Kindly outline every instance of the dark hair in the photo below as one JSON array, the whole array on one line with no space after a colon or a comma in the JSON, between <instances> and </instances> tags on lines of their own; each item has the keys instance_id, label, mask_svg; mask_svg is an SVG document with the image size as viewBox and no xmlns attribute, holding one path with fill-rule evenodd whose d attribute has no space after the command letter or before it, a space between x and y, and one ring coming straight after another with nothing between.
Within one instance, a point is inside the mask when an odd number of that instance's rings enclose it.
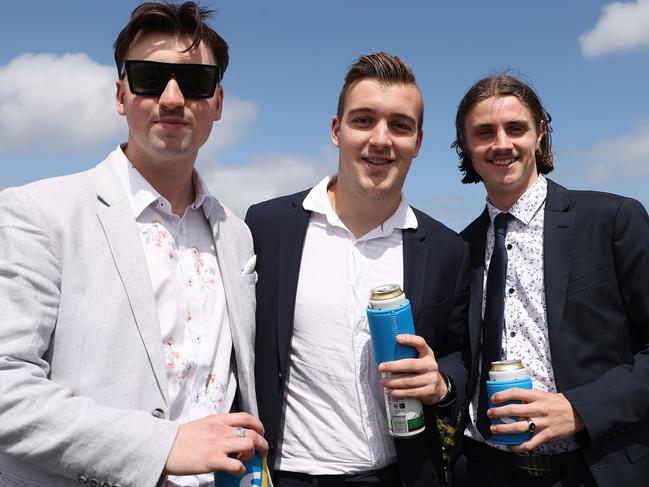
<instances>
[{"instance_id":1,"label":"dark hair","mask_svg":"<svg viewBox=\"0 0 649 487\"><path fill-rule=\"evenodd\" d=\"M374 79L385 85L401 83L402 84L412 84L419 90L414 74L408 65L400 58L385 52L379 52L361 56L350 66L345 77L344 84L339 95L337 110L337 115L338 119L342 118L347 94L355 84L364 79ZM418 122L418 129L422 130L424 111L423 100L420 93L420 112Z\"/></svg>"},{"instance_id":2,"label":"dark hair","mask_svg":"<svg viewBox=\"0 0 649 487\"><path fill-rule=\"evenodd\" d=\"M221 72L221 78L225 72L229 62L228 45L225 40L210 27L206 22L213 12L191 1L179 5L171 3L147 2L143 3L134 9L128 23L119 34L114 44L114 55L119 77L123 76L123 66L129 51L140 33L149 32L167 33L177 35L186 35L192 37L192 43L185 52L192 50L203 41L213 53Z\"/></svg>"},{"instance_id":3,"label":"dark hair","mask_svg":"<svg viewBox=\"0 0 649 487\"><path fill-rule=\"evenodd\" d=\"M471 87L460 102L457 111L455 124L456 128L456 139L450 146L455 149L460 159L459 169L464 175L461 183L479 183L482 179L475 170L466 146L466 140L465 121L468 114L477 104L492 97L515 96L525 105L529 108L537 125L537 129L544 132L539 149L536 154L536 162L538 173L547 174L553 170L553 156L551 146L551 116L543 106L539 97L530 86L518 79L508 74L501 74L482 78Z\"/></svg>"}]
</instances>

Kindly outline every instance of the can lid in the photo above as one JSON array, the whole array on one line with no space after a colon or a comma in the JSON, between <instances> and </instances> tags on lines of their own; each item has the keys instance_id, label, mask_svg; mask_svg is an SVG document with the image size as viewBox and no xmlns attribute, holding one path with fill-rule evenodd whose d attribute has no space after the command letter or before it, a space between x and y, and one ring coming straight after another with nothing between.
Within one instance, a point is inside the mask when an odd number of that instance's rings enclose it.
<instances>
[{"instance_id":1,"label":"can lid","mask_svg":"<svg viewBox=\"0 0 649 487\"><path fill-rule=\"evenodd\" d=\"M399 284L388 284L380 286L370 289L370 299L378 301L385 300L393 298L400 296L403 292Z\"/></svg>"},{"instance_id":2,"label":"can lid","mask_svg":"<svg viewBox=\"0 0 649 487\"><path fill-rule=\"evenodd\" d=\"M522 361L518 359L514 360L500 361L491 362L490 371L504 371L522 369L524 368Z\"/></svg>"}]
</instances>

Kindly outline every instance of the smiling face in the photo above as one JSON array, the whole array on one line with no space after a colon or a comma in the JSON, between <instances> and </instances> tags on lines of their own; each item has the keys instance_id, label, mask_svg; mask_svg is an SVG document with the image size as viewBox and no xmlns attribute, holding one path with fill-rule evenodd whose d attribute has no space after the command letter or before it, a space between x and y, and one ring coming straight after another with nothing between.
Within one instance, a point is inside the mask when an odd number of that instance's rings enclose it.
<instances>
[{"instance_id":1,"label":"smiling face","mask_svg":"<svg viewBox=\"0 0 649 487\"><path fill-rule=\"evenodd\" d=\"M164 91L159 97L138 96L130 92L127 77L117 81L117 92L116 97L118 114L126 116L129 128L128 144L126 154L130 161L137 166L162 169L170 162L193 166L198 150L208 138L214 121L219 120L221 115L223 90L218 85L214 97L207 99L191 99L185 98L174 78L170 78ZM127 59L144 60L172 63L216 64L213 53L202 43L190 52L183 52L191 43L191 39L170 34L151 32L139 36L127 55Z\"/></svg>"},{"instance_id":2,"label":"smiling face","mask_svg":"<svg viewBox=\"0 0 649 487\"><path fill-rule=\"evenodd\" d=\"M544 128L537 125L529 108L515 96L490 97L478 103L468 112L465 123L466 148L473 163L473 167L482 179L491 202L501 210L508 210L534 182L538 176L536 153L539 150Z\"/></svg>"},{"instance_id":3,"label":"smiling face","mask_svg":"<svg viewBox=\"0 0 649 487\"><path fill-rule=\"evenodd\" d=\"M335 116L332 122L332 140L339 149L339 166L337 183L359 195L373 199L394 198L399 201L402 187L412 161L418 155L423 133L417 122L421 108L421 97L416 85L403 83L383 84L373 79L363 79L355 84L346 95L342 117Z\"/></svg>"}]
</instances>

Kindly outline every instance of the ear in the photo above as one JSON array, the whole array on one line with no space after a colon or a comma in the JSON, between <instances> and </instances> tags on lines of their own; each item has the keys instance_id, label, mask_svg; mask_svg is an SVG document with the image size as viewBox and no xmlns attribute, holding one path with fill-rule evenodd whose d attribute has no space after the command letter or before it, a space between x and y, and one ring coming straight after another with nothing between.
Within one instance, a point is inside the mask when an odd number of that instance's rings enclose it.
<instances>
[{"instance_id":1,"label":"ear","mask_svg":"<svg viewBox=\"0 0 649 487\"><path fill-rule=\"evenodd\" d=\"M414 157L418 156L420 151L424 133L423 129L419 129L417 136L415 151Z\"/></svg>"},{"instance_id":2,"label":"ear","mask_svg":"<svg viewBox=\"0 0 649 487\"><path fill-rule=\"evenodd\" d=\"M125 78L121 80L120 79L116 80L116 107L118 114L123 115L121 116L126 116L125 101L125 90L127 89L125 85Z\"/></svg>"},{"instance_id":3,"label":"ear","mask_svg":"<svg viewBox=\"0 0 649 487\"><path fill-rule=\"evenodd\" d=\"M332 120L331 125L331 137L332 141L336 147L339 147L339 138L340 122L337 115L335 115Z\"/></svg>"},{"instance_id":4,"label":"ear","mask_svg":"<svg viewBox=\"0 0 649 487\"><path fill-rule=\"evenodd\" d=\"M213 120L216 121L220 120L222 115L223 101L224 92L222 86L218 84L217 89L215 96L215 109L214 116Z\"/></svg>"},{"instance_id":5,"label":"ear","mask_svg":"<svg viewBox=\"0 0 649 487\"><path fill-rule=\"evenodd\" d=\"M540 148L541 142L547 131L547 127L546 122L542 120L539 126L539 134L537 137L536 145L535 147L535 151L540 151Z\"/></svg>"}]
</instances>

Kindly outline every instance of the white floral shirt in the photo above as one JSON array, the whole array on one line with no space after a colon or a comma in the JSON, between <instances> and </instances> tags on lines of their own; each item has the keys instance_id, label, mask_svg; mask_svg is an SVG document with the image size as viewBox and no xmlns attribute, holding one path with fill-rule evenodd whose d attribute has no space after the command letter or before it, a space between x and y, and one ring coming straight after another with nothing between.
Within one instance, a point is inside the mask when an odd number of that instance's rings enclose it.
<instances>
[{"instance_id":1,"label":"white floral shirt","mask_svg":"<svg viewBox=\"0 0 649 487\"><path fill-rule=\"evenodd\" d=\"M547 180L540 174L536 181L519 199L508 212L515 218L509 220L505 242L508 260L505 294L504 326L502 340L502 360L522 359L531 378L534 389L551 392L557 392L552 365L547 323L544 280L544 263L543 240L544 210L547 193ZM486 282L488 269L494 245L493 221L500 211L487 200L487 205L491 222L487 233L483 295L483 315L486 301ZM544 454L552 454L577 449L579 445L572 439L545 444L536 449L533 453ZM469 407L470 421L466 435L482 441L482 437L475 427L475 418L477 410L479 382ZM492 447L497 445L488 442Z\"/></svg>"},{"instance_id":2,"label":"white floral shirt","mask_svg":"<svg viewBox=\"0 0 649 487\"><path fill-rule=\"evenodd\" d=\"M237 384L232 364L232 340L224 292L216 255L214 239L208 218L214 202L198 173L194 173L195 202L186 208L182 217L175 216L169 202L150 185L127 159L119 146L112 158L113 165L130 200L140 234L157 309L166 365L169 396L169 419L181 423L204 417L210 414L229 412L234 399ZM179 477L169 476L166 486L213 486L213 475Z\"/></svg>"}]
</instances>

